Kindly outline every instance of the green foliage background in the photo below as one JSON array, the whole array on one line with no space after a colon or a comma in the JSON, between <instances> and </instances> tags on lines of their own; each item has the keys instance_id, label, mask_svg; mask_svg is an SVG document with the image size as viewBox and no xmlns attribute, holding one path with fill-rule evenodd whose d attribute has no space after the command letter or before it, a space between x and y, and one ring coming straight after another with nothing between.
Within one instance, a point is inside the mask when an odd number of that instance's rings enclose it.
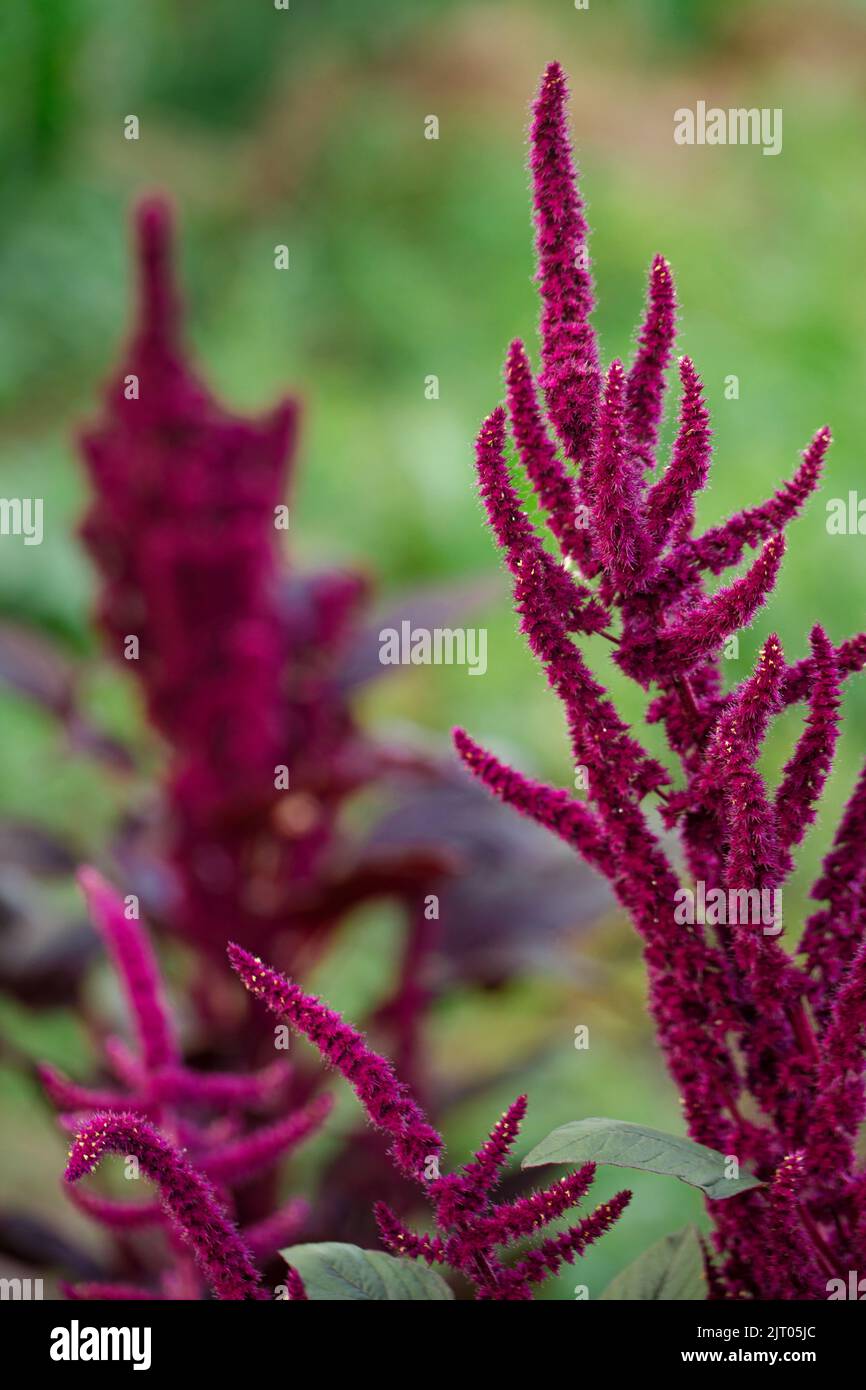
<instances>
[{"instance_id":1,"label":"green foliage background","mask_svg":"<svg viewBox=\"0 0 866 1390\"><path fill-rule=\"evenodd\" d=\"M706 380L716 431L717 465L700 513L706 523L764 496L790 473L813 430L828 420L835 436L824 498L861 486L866 392L866 200L862 82L866 20L862 3L753 0L592 0L586 12L563 0L301 0L282 13L268 0L6 0L0 15L0 388L3 495L45 497L46 539L41 548L0 540L0 613L34 623L93 660L88 699L100 716L161 758L142 730L133 690L101 667L88 617L93 580L73 534L85 498L72 441L122 340L130 298L124 225L139 191L165 188L179 207L191 338L215 388L237 408L260 410L286 389L303 395L305 422L291 544L299 564L352 561L374 572L384 595L418 584L499 573L472 488L471 442L479 421L501 395L500 363L512 335L534 340L536 317L524 142L528 104L545 62L557 56L571 76L573 124L590 212L604 357L628 352L652 254L662 249L676 270L683 343ZM630 928L614 916L600 925L560 979L528 979L493 996L449 999L430 1028L435 1068L454 1082L513 1065L532 1098L527 1146L559 1122L596 1113L677 1128L677 1102L659 1064L644 1014L642 968ZM482 681L443 668L411 673L378 689L365 714L381 724L415 722L440 740L458 722L563 786L572 779L555 703L515 634L505 581L488 613L490 669ZM75 831L83 852L95 854L118 793L62 748L54 726L19 699L0 695L0 806ZM792 658L805 654L807 628L819 618L837 640L864 625L863 538L827 536L823 498L795 526L778 593L730 667L739 679L772 623ZM6 1136L0 1196L41 1209L53 1205L63 1148L31 1087L9 1070L0 1075ZM702 1209L695 1193L641 1174L631 1214L556 1294L586 1281L595 1297L623 1261ZM673 111L703 98L709 105L782 107L785 145L776 159L753 147L681 148L672 143ZM785 907L789 922L801 920L815 865L864 752L866 696L855 681L846 695L847 727L835 776ZM364 920L346 939L331 982L332 1002L345 1007L386 987L388 923ZM13 1009L5 1019L16 1046L86 1067L86 1045L63 1016L34 1020ZM515 1089L510 1080L448 1118L452 1151L459 1157ZM781 720L767 758L770 771L782 764L797 720ZM290 246L291 272L273 271L273 246ZM134 112L142 125L138 143L123 139L123 117ZM590 1052L573 1050L575 1024L590 1023ZM439 116L440 140L423 139L425 115ZM639 724L642 702L627 688L622 703ZM440 400L425 400L424 376L440 377ZM739 400L723 398L728 375L739 377Z\"/></svg>"}]
</instances>

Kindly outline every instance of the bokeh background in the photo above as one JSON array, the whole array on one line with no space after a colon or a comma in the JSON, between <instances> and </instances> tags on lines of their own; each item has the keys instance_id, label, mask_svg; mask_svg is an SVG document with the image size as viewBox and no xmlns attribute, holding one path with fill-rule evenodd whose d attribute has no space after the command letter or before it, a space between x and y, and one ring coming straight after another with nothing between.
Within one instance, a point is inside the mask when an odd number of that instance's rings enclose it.
<instances>
[{"instance_id":1,"label":"bokeh background","mask_svg":"<svg viewBox=\"0 0 866 1390\"><path fill-rule=\"evenodd\" d=\"M589 206L604 358L629 351L652 254L663 250L675 267L683 345L703 373L714 418L717 466L699 514L705 524L763 497L791 472L814 429L829 421L835 436L824 494L794 526L778 592L729 669L739 679L772 623L792 659L804 655L809 625L821 619L836 641L864 626L864 538L826 534L824 501L863 487L866 383L866 5L849 1L592 0L586 12L560 0L294 0L286 13L264 0L5 0L0 17L0 492L45 498L45 543L0 538L0 615L48 634L86 666L85 706L158 766L162 753L145 730L132 683L106 667L88 617L95 583L74 531L86 497L73 443L122 340L131 298L126 227L130 204L142 190L165 189L178 207L191 340L213 387L233 408L258 411L289 388L303 396L305 417L290 552L299 565L351 562L373 574L383 601L419 585L494 580L490 598L471 620L489 630L489 670L482 680L448 668L415 669L370 690L362 716L381 729L420 728L433 746L458 722L527 769L567 786L572 776L559 711L515 631L508 590L474 496L470 446L479 421L501 396L500 362L513 335L535 344L536 313L525 148L527 108L545 63L558 57L571 78L573 127ZM560 1122L596 1113L678 1128L677 1104L648 1030L640 955L628 924L609 911L581 933L559 970L529 970L502 990L451 992L429 1020L430 1064L441 1077L478 1082L477 1095L445 1117L451 1151L459 1158L514 1092L513 1076L532 1096L526 1147ZM64 1148L36 1088L13 1062L42 1055L87 1074L88 1040L70 1015L2 1005L6 1053L0 1077L0 1204L54 1212L71 1240L95 1238L58 1195ZM0 813L72 834L81 857L99 857L101 833L138 789L107 781L87 758L71 755L52 718L19 693L0 691ZM579 1278L597 1296L617 1267L675 1226L702 1217L698 1195L671 1181L638 1175L629 1216L553 1294L566 1298ZM673 110L696 103L783 108L784 150L772 159L755 147L678 147L673 140ZM801 921L809 885L866 745L866 691L851 681L838 766L785 905L789 922ZM372 915L346 933L320 985L350 1013L386 988L389 939ZM778 721L767 769L780 767L795 731L796 712ZM274 244L290 246L291 271L274 273ZM625 688L622 703L640 728L642 701ZM590 1050L573 1048L575 1025L590 1025ZM141 139L124 140L124 116L139 116ZM724 399L725 377L739 377L739 400ZM423 138L427 115L439 117L439 140ZM17 875L13 854L2 869L5 892ZM428 374L440 380L439 399L424 398ZM598 1195L620 1185L606 1172Z\"/></svg>"}]
</instances>

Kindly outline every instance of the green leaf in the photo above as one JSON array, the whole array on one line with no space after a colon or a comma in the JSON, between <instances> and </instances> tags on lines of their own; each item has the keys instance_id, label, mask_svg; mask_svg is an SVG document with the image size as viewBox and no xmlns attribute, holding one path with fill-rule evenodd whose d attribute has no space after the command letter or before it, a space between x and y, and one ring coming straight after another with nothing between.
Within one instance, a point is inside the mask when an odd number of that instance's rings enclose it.
<instances>
[{"instance_id":1,"label":"green leaf","mask_svg":"<svg viewBox=\"0 0 866 1390\"><path fill-rule=\"evenodd\" d=\"M351 1244L326 1242L294 1246L281 1250L282 1257L298 1271L304 1282L309 1300L350 1301L437 1301L454 1299L452 1291L440 1275L422 1263L406 1258L396 1258L380 1252L364 1250Z\"/></svg>"},{"instance_id":2,"label":"green leaf","mask_svg":"<svg viewBox=\"0 0 866 1390\"><path fill-rule=\"evenodd\" d=\"M529 1168L552 1164L580 1164L591 1161L674 1176L701 1189L711 1199L725 1199L760 1185L760 1180L747 1173L733 1179L725 1176L726 1158L721 1153L688 1139L670 1135L645 1126L604 1118L589 1118L561 1126L535 1147L523 1161L522 1168Z\"/></svg>"},{"instance_id":3,"label":"green leaf","mask_svg":"<svg viewBox=\"0 0 866 1390\"><path fill-rule=\"evenodd\" d=\"M604 1300L643 1301L705 1301L708 1295L701 1248L696 1227L689 1226L664 1238L644 1252L614 1279L600 1297Z\"/></svg>"}]
</instances>

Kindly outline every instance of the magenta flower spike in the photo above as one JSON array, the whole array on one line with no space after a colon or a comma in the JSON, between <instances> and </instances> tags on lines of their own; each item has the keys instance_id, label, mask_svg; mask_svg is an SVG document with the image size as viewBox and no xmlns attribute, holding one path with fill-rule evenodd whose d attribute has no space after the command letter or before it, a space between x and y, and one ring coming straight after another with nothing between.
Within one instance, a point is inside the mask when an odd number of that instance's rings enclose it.
<instances>
[{"instance_id":1,"label":"magenta flower spike","mask_svg":"<svg viewBox=\"0 0 866 1390\"><path fill-rule=\"evenodd\" d=\"M809 710L805 726L792 756L784 768L782 781L775 795L775 807L781 845L785 850L801 842L809 826L816 819L816 806L828 778L838 737L840 698L840 678L835 653L823 629L817 624L812 630L810 641L814 663L814 681L809 698Z\"/></svg>"},{"instance_id":2,"label":"magenta flower spike","mask_svg":"<svg viewBox=\"0 0 866 1390\"><path fill-rule=\"evenodd\" d=\"M639 459L633 458L626 406L625 379L622 364L617 360L612 363L607 375L599 420L596 450L591 468L589 488L595 553L602 566L608 585L622 595L630 595L644 576L649 559L648 539L645 519L642 477Z\"/></svg>"},{"instance_id":3,"label":"magenta flower spike","mask_svg":"<svg viewBox=\"0 0 866 1390\"><path fill-rule=\"evenodd\" d=\"M505 370L509 415L515 440L523 466L547 515L548 523L565 556L579 562L584 552L586 538L577 521L578 500L573 478L569 476L545 430L529 361L523 344L517 339L509 348Z\"/></svg>"},{"instance_id":4,"label":"magenta flower spike","mask_svg":"<svg viewBox=\"0 0 866 1390\"><path fill-rule=\"evenodd\" d=\"M748 547L753 548L779 533L798 516L820 482L825 456L831 441L831 431L825 427L817 432L804 454L800 466L792 479L784 484L768 501L756 507L745 509L720 526L712 528L699 537L685 542L670 553L662 569L662 579L682 582L703 569L718 574L738 563Z\"/></svg>"},{"instance_id":5,"label":"magenta flower spike","mask_svg":"<svg viewBox=\"0 0 866 1390\"><path fill-rule=\"evenodd\" d=\"M123 1039L115 1035L108 1035L103 1041L103 1051L107 1067L115 1078L131 1089L136 1090L143 1088L147 1080L147 1074L142 1063Z\"/></svg>"},{"instance_id":6,"label":"magenta flower spike","mask_svg":"<svg viewBox=\"0 0 866 1390\"><path fill-rule=\"evenodd\" d=\"M64 1178L72 1184L94 1169L106 1152L136 1159L144 1175L158 1187L164 1208L179 1236L188 1246L216 1298L225 1300L268 1299L250 1254L207 1180L193 1169L185 1157L148 1124L134 1115L97 1115L81 1128L72 1146Z\"/></svg>"},{"instance_id":7,"label":"magenta flower spike","mask_svg":"<svg viewBox=\"0 0 866 1390\"><path fill-rule=\"evenodd\" d=\"M480 1218L472 1233L472 1238L480 1242L506 1244L526 1237L578 1204L588 1191L595 1176L595 1166L587 1163L579 1170L547 1188L510 1203L496 1206L487 1217Z\"/></svg>"},{"instance_id":8,"label":"magenta flower spike","mask_svg":"<svg viewBox=\"0 0 866 1390\"><path fill-rule=\"evenodd\" d=\"M564 791L530 779L511 768L477 745L463 729L454 729L453 736L456 749L467 768L499 799L553 832L578 851L594 866L605 870L613 868L613 862L604 835L593 811Z\"/></svg>"},{"instance_id":9,"label":"magenta flower spike","mask_svg":"<svg viewBox=\"0 0 866 1390\"><path fill-rule=\"evenodd\" d=\"M149 1070L176 1063L178 1052L154 957L143 926L137 919L128 917L124 902L95 869L86 867L79 870L78 881L86 898L93 922L105 942L127 996L139 1041L142 1059Z\"/></svg>"},{"instance_id":10,"label":"magenta flower spike","mask_svg":"<svg viewBox=\"0 0 866 1390\"><path fill-rule=\"evenodd\" d=\"M163 1296L156 1292L147 1291L135 1285L95 1281L73 1284L60 1280L60 1290L68 1301L163 1301Z\"/></svg>"},{"instance_id":11,"label":"magenta flower spike","mask_svg":"<svg viewBox=\"0 0 866 1390\"><path fill-rule=\"evenodd\" d=\"M230 963L248 990L278 1016L286 1019L316 1046L324 1058L349 1081L375 1127L389 1134L393 1140L391 1151L397 1166L409 1176L423 1181L426 1166L431 1158L435 1160L444 1147L443 1139L428 1123L425 1116L386 1060L370 1050L359 1033L313 995L305 995L298 985L273 970L239 946L231 943L228 949Z\"/></svg>"},{"instance_id":12,"label":"magenta flower spike","mask_svg":"<svg viewBox=\"0 0 866 1390\"><path fill-rule=\"evenodd\" d=\"M289 1301L308 1301L308 1297L302 1277L294 1267L287 1265L286 1280Z\"/></svg>"},{"instance_id":13,"label":"magenta flower spike","mask_svg":"<svg viewBox=\"0 0 866 1390\"><path fill-rule=\"evenodd\" d=\"M609 614L595 599L587 603L587 591L584 585L576 583L545 551L528 521L510 479L505 458L505 412L498 407L483 424L476 443L476 465L480 493L486 507L490 523L503 551L507 565L528 606L543 614L546 627L552 625L552 631L563 634L579 630L599 631L609 622ZM527 563L527 551L531 552L533 563L531 567ZM544 650L541 633L538 639L539 651Z\"/></svg>"},{"instance_id":14,"label":"magenta flower spike","mask_svg":"<svg viewBox=\"0 0 866 1390\"><path fill-rule=\"evenodd\" d=\"M634 742L603 688L593 677L569 635L576 629L573 582L543 548L524 513L509 478L504 455L504 412L496 411L481 428L476 451L479 487L491 524L514 578L515 606L532 651L543 662L551 685L564 703L577 762L602 760L614 779L638 783L646 789L666 784L669 775Z\"/></svg>"},{"instance_id":15,"label":"magenta flower spike","mask_svg":"<svg viewBox=\"0 0 866 1390\"><path fill-rule=\"evenodd\" d=\"M863 1055L866 1044L866 941L862 941L835 995L821 1042L821 1061L804 1146L806 1164L823 1193L846 1195L857 1166L855 1141L866 1114Z\"/></svg>"},{"instance_id":16,"label":"magenta flower spike","mask_svg":"<svg viewBox=\"0 0 866 1390\"><path fill-rule=\"evenodd\" d=\"M189 1104L231 1109L259 1109L277 1100L285 1093L291 1078L291 1068L279 1059L256 1073L198 1073L181 1066L164 1067L151 1076L148 1089L158 1100L173 1104Z\"/></svg>"},{"instance_id":17,"label":"magenta flower spike","mask_svg":"<svg viewBox=\"0 0 866 1390\"><path fill-rule=\"evenodd\" d=\"M530 166L533 180L538 264L537 278L542 300L541 336L543 368L542 382L552 422L569 459L578 464L592 453L600 386L597 347L589 320L594 304L587 243L588 229L578 191L567 130L566 109L567 87L563 71L557 62L547 68L533 112Z\"/></svg>"},{"instance_id":18,"label":"magenta flower spike","mask_svg":"<svg viewBox=\"0 0 866 1390\"><path fill-rule=\"evenodd\" d=\"M85 1188L71 1187L69 1191L73 1204L89 1217L109 1229L126 1231L161 1223L166 1215L160 1202L131 1202L109 1198L90 1192Z\"/></svg>"},{"instance_id":19,"label":"magenta flower spike","mask_svg":"<svg viewBox=\"0 0 866 1390\"><path fill-rule=\"evenodd\" d=\"M772 535L746 574L710 597L700 600L660 636L650 657L652 677L675 677L687 674L720 647L727 637L749 624L766 601L775 584L784 551L784 538Z\"/></svg>"},{"instance_id":20,"label":"magenta flower spike","mask_svg":"<svg viewBox=\"0 0 866 1390\"><path fill-rule=\"evenodd\" d=\"M527 1110L528 1100L524 1094L516 1098L496 1122L487 1140L463 1169L463 1173L469 1180L476 1195L488 1193L498 1182L503 1168L508 1161Z\"/></svg>"},{"instance_id":21,"label":"magenta flower spike","mask_svg":"<svg viewBox=\"0 0 866 1390\"><path fill-rule=\"evenodd\" d=\"M48 1098L57 1109L69 1112L89 1111L122 1112L133 1110L141 1114L147 1113L154 1107L144 1100L133 1100L126 1093L103 1091L78 1085L67 1078L56 1068L45 1064L37 1064L36 1075Z\"/></svg>"},{"instance_id":22,"label":"magenta flower spike","mask_svg":"<svg viewBox=\"0 0 866 1390\"><path fill-rule=\"evenodd\" d=\"M661 549L671 540L675 543L685 540L691 532L694 522L694 499L707 483L711 460L711 431L701 383L690 359L684 356L680 362L680 376L683 390L678 431L671 460L665 471L648 492L646 506L646 522L655 548Z\"/></svg>"},{"instance_id":23,"label":"magenta flower spike","mask_svg":"<svg viewBox=\"0 0 866 1390\"><path fill-rule=\"evenodd\" d=\"M284 501L286 455L292 449L297 413L294 401L283 402L261 422L244 420L221 409L186 364L180 339L180 304L172 273L172 218L167 204L153 199L140 203L135 217L140 287L138 318L121 372L108 388L105 418L81 442L97 497L84 524L83 537L106 578L100 616L118 659L130 634L138 640L136 671L146 690L149 711L158 729L183 752L173 792L187 814L204 821L240 793L260 798L273 783L273 769L281 755L280 692L283 659L271 592L277 572L274 508ZM224 672L223 686L200 682L204 670Z\"/></svg>"},{"instance_id":24,"label":"magenta flower spike","mask_svg":"<svg viewBox=\"0 0 866 1390\"><path fill-rule=\"evenodd\" d=\"M261 1261L269 1260L283 1246L296 1243L309 1221L310 1213L309 1205L304 1199L293 1198L267 1217L243 1229L242 1236L255 1259Z\"/></svg>"},{"instance_id":25,"label":"magenta flower spike","mask_svg":"<svg viewBox=\"0 0 866 1390\"><path fill-rule=\"evenodd\" d=\"M558 1271L563 1263L572 1264L575 1258L613 1226L631 1199L631 1191L623 1190L601 1205L587 1217L561 1234L548 1238L516 1264L512 1273L517 1279L524 1278L529 1285L538 1283Z\"/></svg>"},{"instance_id":26,"label":"magenta flower spike","mask_svg":"<svg viewBox=\"0 0 866 1390\"><path fill-rule=\"evenodd\" d=\"M811 890L810 896L817 901L825 900L828 905L812 915L807 922L800 948L807 958L808 966L818 985L812 1004L822 1024L827 1021L835 993L862 940L864 927L862 903L866 877L866 764L864 764L853 793L846 806L831 849L824 861L821 874Z\"/></svg>"},{"instance_id":27,"label":"magenta flower spike","mask_svg":"<svg viewBox=\"0 0 866 1390\"><path fill-rule=\"evenodd\" d=\"M242 1184L273 1167L284 1155L292 1151L321 1128L331 1111L334 1102L330 1095L325 1094L313 1100L306 1108L295 1112L269 1126L262 1127L221 1147L212 1149L201 1161L202 1169L212 1181L219 1183Z\"/></svg>"},{"instance_id":28,"label":"magenta flower spike","mask_svg":"<svg viewBox=\"0 0 866 1390\"><path fill-rule=\"evenodd\" d=\"M184 1212L190 1216L186 1238L196 1247L199 1266L213 1285L207 1266L212 1197L223 1225L223 1203L238 1207L248 1221L253 1216L251 1251L264 1262L274 1256L280 1240L290 1240L299 1228L302 1203L276 1207L277 1190L270 1180L271 1170L321 1127L332 1107L329 1095L316 1096L303 1107L285 1110L293 1071L281 1057L255 1073L200 1072L181 1057L151 948L142 923L126 916L124 902L93 869L84 869L80 875L98 929L103 936L132 1011L142 1057L137 1057L115 1036L105 1039L106 1061L122 1089L93 1088L70 1081L55 1068L42 1065L35 1070L49 1099L60 1109L59 1124L75 1136L68 1175L73 1182L89 1154L96 1162L104 1146L139 1157L146 1172L163 1189L161 1202L127 1202L70 1187L76 1207L114 1236L122 1256L131 1235L147 1226L172 1224L184 1235ZM151 1244L141 1272L156 1281L166 1297L200 1298L205 1287L178 1239ZM240 1245L228 1243L229 1265L237 1267ZM270 1120L252 1128L250 1112L263 1112ZM80 1137L94 1134L100 1130L90 1149ZM254 1191L250 1183L264 1174L266 1180ZM220 1197L216 1199L211 1182L219 1184ZM253 1296L228 1292L220 1297ZM272 1235L275 1244L261 1248ZM143 1158L134 1146L141 1142ZM213 1278L221 1277L214 1263Z\"/></svg>"},{"instance_id":29,"label":"magenta flower spike","mask_svg":"<svg viewBox=\"0 0 866 1390\"><path fill-rule=\"evenodd\" d=\"M313 930L322 935L371 888L358 854L342 844L340 810L350 793L381 774L387 753L366 740L353 719L345 673L369 586L364 576L339 571L304 574L284 563L283 542L288 523L299 406L288 398L260 417L249 418L225 408L192 365L174 275L174 217L167 202L150 198L139 204L132 219L139 294L128 344L107 388L100 416L80 441L92 494L81 534L100 576L97 614L111 658L138 682L151 722L167 746L158 827L166 852L165 890L153 904L165 914L158 924L219 959L229 934L261 950L276 935L301 948ZM401 898L406 882L396 872L382 889Z\"/></svg>"},{"instance_id":30,"label":"magenta flower spike","mask_svg":"<svg viewBox=\"0 0 866 1390\"><path fill-rule=\"evenodd\" d=\"M788 529L820 484L831 435L818 429L793 476L767 499L694 536L696 500L709 479L712 433L703 387L690 359L680 359L680 418L670 461L652 482L644 472L656 462L666 371L673 354L677 309L670 267L657 257L634 362L627 375L616 358L608 369L602 398L600 361L589 321L593 298L585 252L587 229L566 134L564 79L555 64L543 76L530 135L542 307L541 351L547 422L534 395L526 348L513 344L507 368L508 416L498 407L483 426L476 454L479 489L493 535L512 576L518 622L564 709L572 757L587 773L587 798L528 779L456 729L455 747L466 768L498 798L555 833L607 878L644 942L650 1012L693 1139L750 1163L767 1186L712 1206L715 1257L707 1252L709 1285L715 1298L818 1297L823 1276L866 1260L866 1187L850 1142L863 1114L862 946L866 935L866 768L859 781L812 896L823 905L805 926L799 966L783 946L781 893L793 866L792 852L813 822L837 744L841 681L866 666L866 633L834 645L820 626L811 630L811 654L787 666L777 637L766 640L752 675L726 694L723 676L729 641L755 620L777 581ZM614 645L613 660L623 673L652 694L646 719L662 728L679 767L679 781L640 745L583 654L599 633ZM807 704L805 723L776 788L768 788L761 767L763 746L776 713L799 701ZM544 548L505 461L509 420L520 465L529 477L559 547L559 560ZM524 1297L533 1271L558 1262L582 1240L579 1227L544 1244L508 1272ZM591 535L583 548L563 521L573 490ZM645 800L657 796L662 824L680 838L678 857L656 836ZM476 1218L471 1189L453 1177L446 1200ZM712 591L707 584L758 549L747 569ZM532 1200L501 1221L531 1221ZM570 572L576 560L582 574L578 593Z\"/></svg>"},{"instance_id":31,"label":"magenta flower spike","mask_svg":"<svg viewBox=\"0 0 866 1390\"><path fill-rule=\"evenodd\" d=\"M813 657L806 657L789 667L783 684L782 695L783 706L787 706L807 699L813 683L815 672L815 665ZM844 641L835 650L835 657L839 675L843 679L862 670L866 664L866 634L860 634Z\"/></svg>"},{"instance_id":32,"label":"magenta flower spike","mask_svg":"<svg viewBox=\"0 0 866 1390\"><path fill-rule=\"evenodd\" d=\"M665 370L670 364L676 330L676 295L670 266L663 256L655 256L650 270L646 313L638 338L638 345L633 364L628 373L626 389L630 438L643 467L655 467L659 425L662 415L665 386Z\"/></svg>"},{"instance_id":33,"label":"magenta flower spike","mask_svg":"<svg viewBox=\"0 0 866 1390\"><path fill-rule=\"evenodd\" d=\"M385 1203L380 1202L375 1205L374 1211L382 1244L389 1253L399 1256L424 1259L429 1265L446 1262L447 1255L445 1243L440 1237L414 1233L402 1223Z\"/></svg>"},{"instance_id":34,"label":"magenta flower spike","mask_svg":"<svg viewBox=\"0 0 866 1390\"><path fill-rule=\"evenodd\" d=\"M776 888L783 877L776 813L766 794L763 780L756 768L760 741L764 735L771 716L777 708L779 684L784 665L784 656L778 636L770 636L761 650L753 677L744 684L729 718L723 720L725 735L723 744L712 750L713 770L726 804L729 844L726 872L727 885L733 889Z\"/></svg>"},{"instance_id":35,"label":"magenta flower spike","mask_svg":"<svg viewBox=\"0 0 866 1390\"><path fill-rule=\"evenodd\" d=\"M532 541L534 533L511 483L505 459L506 415L502 407L497 407L483 423L476 442L476 468L480 495L485 505L491 526L511 572L519 569L518 558L523 546Z\"/></svg>"},{"instance_id":36,"label":"magenta flower spike","mask_svg":"<svg viewBox=\"0 0 866 1390\"><path fill-rule=\"evenodd\" d=\"M443 1176L438 1168L444 1144L388 1061L371 1050L359 1032L319 1000L233 943L227 948L230 962L247 989L309 1040L352 1085L372 1124L392 1137L390 1152L396 1166L419 1183L432 1206L436 1234L414 1234L383 1201L374 1210L383 1245L393 1255L423 1259L429 1264L447 1264L470 1280L478 1300L523 1301L531 1298L531 1286L579 1254L615 1221L629 1201L631 1194L623 1191L561 1237L540 1246L539 1264L529 1257L508 1269L498 1251L531 1233L578 1203L587 1192L596 1170L591 1162L550 1189L510 1204L494 1205L490 1196L516 1139L526 1108L526 1097L519 1096L497 1122L485 1143L465 1165Z\"/></svg>"}]
</instances>

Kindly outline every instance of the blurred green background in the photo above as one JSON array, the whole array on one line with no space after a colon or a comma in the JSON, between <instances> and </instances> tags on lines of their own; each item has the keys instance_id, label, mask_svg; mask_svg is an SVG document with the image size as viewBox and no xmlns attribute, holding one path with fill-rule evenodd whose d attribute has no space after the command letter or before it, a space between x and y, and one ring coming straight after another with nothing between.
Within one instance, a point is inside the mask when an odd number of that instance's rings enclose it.
<instances>
[{"instance_id":1,"label":"blurred green background","mask_svg":"<svg viewBox=\"0 0 866 1390\"><path fill-rule=\"evenodd\" d=\"M90 662L89 703L104 721L149 747L130 684L105 670L88 619L94 582L74 536L85 493L72 442L121 343L131 297L125 228L130 204L142 190L166 189L178 207L191 340L211 384L235 409L261 410L287 389L303 396L305 415L291 553L302 566L346 560L371 571L385 596L422 584L500 574L472 487L471 442L480 419L501 396L500 367L509 338L521 334L535 351L536 304L525 154L526 111L545 63L558 57L571 78L572 122L588 201L604 358L628 353L653 253L672 260L681 304L682 345L703 373L714 418L718 460L699 517L706 524L763 497L791 472L815 428L829 421L835 436L824 495L795 526L777 594L729 667L738 680L772 624L793 660L806 652L808 626L821 619L836 641L864 626L864 538L826 534L824 501L862 486L866 401L866 183L866 5L727 0L593 0L584 12L567 0L293 0L287 13L264 0L5 0L0 15L0 383L2 495L45 497L45 544L0 540L0 611L50 632ZM677 1101L658 1061L643 1009L643 970L629 925L613 917L581 944L592 965L558 979L528 979L488 998L448 999L430 1025L434 1068L452 1080L514 1066L531 1097L527 1146L561 1121L595 1113L678 1127ZM556 702L518 639L503 578L496 603L474 620L489 627L489 671L482 681L443 667L415 671L376 688L364 713L379 725L415 723L440 740L456 722L560 785L572 778ZM55 725L21 698L0 695L0 810L74 830L83 851L96 853L119 794L89 763L65 755ZM64 1147L31 1087L3 1070L0 1200L53 1208ZM583 1281L595 1297L623 1261L702 1209L695 1193L660 1178L637 1178L635 1205L613 1235L553 1291L562 1298ZM783 108L784 150L772 159L755 147L677 147L673 111L696 103ZM814 870L864 750L866 692L855 681L846 694L847 725L835 774L785 906L788 921L800 921ZM372 948L385 928L373 921L348 934L331 983L331 1002L344 1007L385 988ZM86 1069L87 1047L69 1019L3 1012L16 1047ZM510 1081L447 1119L451 1152L459 1158L515 1090ZM779 721L766 761L777 770L796 730L796 711ZM643 700L610 676L639 727ZM288 244L292 269L274 272L273 247ZM575 1052L573 1030L590 1024L591 1050ZM140 140L123 139L126 115L139 116ZM425 116L439 117L439 140L424 139ZM427 375L439 376L439 400L424 398ZM739 377L739 400L724 399L727 376ZM57 1205L69 1229L89 1235L67 1208ZM619 1185L604 1175L599 1197Z\"/></svg>"}]
</instances>

